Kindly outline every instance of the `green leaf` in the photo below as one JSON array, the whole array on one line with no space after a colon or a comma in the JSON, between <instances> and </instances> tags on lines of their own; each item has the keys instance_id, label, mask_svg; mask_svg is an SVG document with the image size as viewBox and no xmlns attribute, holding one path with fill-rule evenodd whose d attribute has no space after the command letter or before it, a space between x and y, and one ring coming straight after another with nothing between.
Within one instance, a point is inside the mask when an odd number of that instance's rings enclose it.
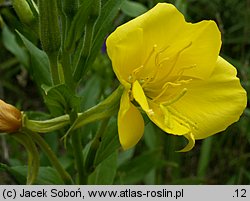
<instances>
[{"instance_id":1,"label":"green leaf","mask_svg":"<svg viewBox=\"0 0 250 201\"><path fill-rule=\"evenodd\" d=\"M15 178L18 184L25 185L26 183L27 167L28 166L20 166L10 167L7 165L0 163L0 171L5 171L13 177Z\"/></svg>"},{"instance_id":2,"label":"green leaf","mask_svg":"<svg viewBox=\"0 0 250 201\"><path fill-rule=\"evenodd\" d=\"M54 168L50 167L40 167L39 173L36 184L44 185L57 184L57 185L62 184L64 183L60 176Z\"/></svg>"},{"instance_id":3,"label":"green leaf","mask_svg":"<svg viewBox=\"0 0 250 201\"><path fill-rule=\"evenodd\" d=\"M117 14L121 5L124 0L108 0L103 6L99 17L96 22L93 41L91 48L89 52L89 57L88 55L87 60L85 57L81 59L80 60L78 66L82 66L80 67L85 69L81 71L83 73L80 77L85 73L92 64L94 61L104 42L105 37L109 34L108 33L113 26L113 21ZM79 77L78 75L74 75L74 77ZM79 72L76 69L75 72Z\"/></svg>"},{"instance_id":4,"label":"green leaf","mask_svg":"<svg viewBox=\"0 0 250 201\"><path fill-rule=\"evenodd\" d=\"M211 154L211 150L213 146L213 138L211 137L204 139L202 142L200 155L198 165L197 172L197 176L201 178L206 176L206 174L208 171L209 165Z\"/></svg>"},{"instance_id":5,"label":"green leaf","mask_svg":"<svg viewBox=\"0 0 250 201\"><path fill-rule=\"evenodd\" d=\"M88 184L91 185L112 185L115 177L117 165L117 156L118 156L117 152L114 152L113 154L108 157L108 158L98 165L94 172L89 176L88 180Z\"/></svg>"},{"instance_id":6,"label":"green leaf","mask_svg":"<svg viewBox=\"0 0 250 201\"><path fill-rule=\"evenodd\" d=\"M102 84L101 79L102 79L101 77L97 75L94 75L89 78L85 85L82 92L81 90L79 93L80 97L81 95L80 110L83 111L97 104L97 101L101 92Z\"/></svg>"},{"instance_id":7,"label":"green leaf","mask_svg":"<svg viewBox=\"0 0 250 201\"><path fill-rule=\"evenodd\" d=\"M138 2L135 2L127 0L121 5L121 10L127 15L131 17L136 17L144 13L148 10L144 5Z\"/></svg>"},{"instance_id":8,"label":"green leaf","mask_svg":"<svg viewBox=\"0 0 250 201\"><path fill-rule=\"evenodd\" d=\"M176 0L175 3L175 5L180 12L185 16L187 16L187 3L189 3L185 0Z\"/></svg>"},{"instance_id":9,"label":"green leaf","mask_svg":"<svg viewBox=\"0 0 250 201\"><path fill-rule=\"evenodd\" d=\"M115 182L117 184L135 184L141 181L146 175L148 173L153 169L160 166L161 165L163 165L163 162L161 162L158 156L160 155L160 149L150 151L146 152L135 158L126 162L119 167L117 171L117 174Z\"/></svg>"},{"instance_id":10,"label":"green leaf","mask_svg":"<svg viewBox=\"0 0 250 201\"><path fill-rule=\"evenodd\" d=\"M47 56L45 52L39 49L32 43L27 39L20 33L17 30L17 32L21 38L24 44L28 50L30 54L31 58L31 65L29 69L31 75L38 85L39 86L41 87L42 84L49 86L52 84L51 73L50 75L49 65L49 61Z\"/></svg>"},{"instance_id":11,"label":"green leaf","mask_svg":"<svg viewBox=\"0 0 250 201\"><path fill-rule=\"evenodd\" d=\"M58 184L62 184L64 183L54 168L50 167L40 167L39 169L39 173L37 178L35 184L45 185ZM2 168L4 169L16 179L19 184L23 184L23 186L26 182L27 168L27 166L20 166L8 167L7 165L1 164L0 163L0 168Z\"/></svg>"},{"instance_id":12,"label":"green leaf","mask_svg":"<svg viewBox=\"0 0 250 201\"><path fill-rule=\"evenodd\" d=\"M146 145L151 149L156 149L154 148L159 147L159 141L158 143L159 139L157 133L155 131L154 127L155 125L151 122L149 122L145 127L144 138Z\"/></svg>"},{"instance_id":13,"label":"green leaf","mask_svg":"<svg viewBox=\"0 0 250 201\"><path fill-rule=\"evenodd\" d=\"M120 148L120 144L118 136L117 123L118 122L114 121L110 123L106 129L103 135L104 136L101 143L99 148L97 151L97 152L94 164L96 166L112 154L119 148Z\"/></svg>"},{"instance_id":14,"label":"green leaf","mask_svg":"<svg viewBox=\"0 0 250 201\"><path fill-rule=\"evenodd\" d=\"M24 49L20 47L16 40L15 35L10 31L6 25L4 27L3 25L2 36L2 40L5 47L8 50L13 54L14 54L21 64L22 64L26 67L28 67L28 56Z\"/></svg>"},{"instance_id":15,"label":"green leaf","mask_svg":"<svg viewBox=\"0 0 250 201\"><path fill-rule=\"evenodd\" d=\"M66 39L65 44L67 50L73 50L75 47L76 42L83 36L86 23L89 17L91 5L92 2L88 0L83 0L82 3L74 17L69 29L68 34Z\"/></svg>"},{"instance_id":16,"label":"green leaf","mask_svg":"<svg viewBox=\"0 0 250 201\"><path fill-rule=\"evenodd\" d=\"M45 102L50 111L53 116L58 116L62 115L66 113L70 113L73 108L74 107L79 105L79 98L75 96L75 94L64 84L60 85L58 85L54 87L50 87L46 88L44 85L43 87L45 91Z\"/></svg>"}]
</instances>

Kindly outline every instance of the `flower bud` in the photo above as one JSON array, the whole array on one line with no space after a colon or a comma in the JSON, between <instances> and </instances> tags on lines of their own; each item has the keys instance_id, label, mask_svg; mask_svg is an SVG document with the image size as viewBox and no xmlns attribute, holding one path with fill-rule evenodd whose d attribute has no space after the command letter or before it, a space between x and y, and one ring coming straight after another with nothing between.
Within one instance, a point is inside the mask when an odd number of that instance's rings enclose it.
<instances>
[{"instance_id":1,"label":"flower bud","mask_svg":"<svg viewBox=\"0 0 250 201\"><path fill-rule=\"evenodd\" d=\"M5 101L0 100L0 132L5 132L9 133L18 131L21 127L21 111L18 110L18 109L11 105L4 102Z\"/></svg>"},{"instance_id":2,"label":"flower bud","mask_svg":"<svg viewBox=\"0 0 250 201\"><path fill-rule=\"evenodd\" d=\"M58 15L57 0L39 0L38 3L39 13L40 33L40 37L43 49L50 56L51 53L56 53L59 51L61 43L60 29L59 24Z\"/></svg>"}]
</instances>

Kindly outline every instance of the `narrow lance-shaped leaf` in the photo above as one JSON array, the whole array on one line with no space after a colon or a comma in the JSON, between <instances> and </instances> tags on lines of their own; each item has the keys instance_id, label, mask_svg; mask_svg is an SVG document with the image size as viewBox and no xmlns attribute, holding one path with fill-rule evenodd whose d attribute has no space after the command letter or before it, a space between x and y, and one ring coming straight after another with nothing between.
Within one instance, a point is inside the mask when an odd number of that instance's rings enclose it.
<instances>
[{"instance_id":1,"label":"narrow lance-shaped leaf","mask_svg":"<svg viewBox=\"0 0 250 201\"><path fill-rule=\"evenodd\" d=\"M21 38L24 44L28 50L30 54L31 58L31 64L29 70L31 72L29 72L32 76L37 85L41 87L42 83L43 84L50 86L52 82L52 81L49 69L49 61L47 56L46 53L39 49L32 43L21 34L22 33L17 32Z\"/></svg>"},{"instance_id":2,"label":"narrow lance-shaped leaf","mask_svg":"<svg viewBox=\"0 0 250 201\"><path fill-rule=\"evenodd\" d=\"M82 58L81 56L78 66L82 68L81 74L80 76L75 74L77 73L75 72L79 72L75 70L74 75L74 77L82 77L87 70L91 66L100 50L104 42L105 36L106 36L113 25L113 21L118 12L121 5L124 0L108 0L102 7L100 16L99 17L96 22L95 27L92 44L91 48L87 57L87 59L85 54Z\"/></svg>"},{"instance_id":3,"label":"narrow lance-shaped leaf","mask_svg":"<svg viewBox=\"0 0 250 201\"><path fill-rule=\"evenodd\" d=\"M66 50L71 51L73 51L75 47L76 43L83 35L85 28L86 23L89 17L90 9L92 1L87 0L83 0L82 3L74 17L72 22L69 28L65 43L65 46Z\"/></svg>"},{"instance_id":4,"label":"narrow lance-shaped leaf","mask_svg":"<svg viewBox=\"0 0 250 201\"><path fill-rule=\"evenodd\" d=\"M101 9L101 0L96 0L92 1L92 4L90 8L91 11L90 12L88 21L86 22L84 38L83 48L81 52L81 59L77 66L76 67L74 73L74 79L78 82L81 78L83 74L84 70L81 65L81 60L87 60L89 54L91 49L93 37L94 35L94 31L96 23L97 20L100 15Z\"/></svg>"}]
</instances>

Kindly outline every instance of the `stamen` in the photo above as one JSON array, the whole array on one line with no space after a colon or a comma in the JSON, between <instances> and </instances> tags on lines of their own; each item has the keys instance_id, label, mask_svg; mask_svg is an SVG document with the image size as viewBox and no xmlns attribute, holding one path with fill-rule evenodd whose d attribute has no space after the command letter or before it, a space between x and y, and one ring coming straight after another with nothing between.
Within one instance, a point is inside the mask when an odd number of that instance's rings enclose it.
<instances>
[{"instance_id":1,"label":"stamen","mask_svg":"<svg viewBox=\"0 0 250 201\"><path fill-rule=\"evenodd\" d=\"M167 47L157 53L155 57L155 67L157 67L152 70L154 70L154 74L150 77L148 77L146 78L146 82L143 83L142 87L145 87L148 83L153 81L157 76L161 68L161 65L165 62L169 60L169 58L168 57L164 58L160 63L159 60L159 55L161 54L169 48L171 46L167 46ZM154 45L154 52L157 47L157 45ZM150 59L153 53L152 54L151 53L149 57ZM147 59L146 61L147 63L149 59Z\"/></svg>"},{"instance_id":2,"label":"stamen","mask_svg":"<svg viewBox=\"0 0 250 201\"><path fill-rule=\"evenodd\" d=\"M133 79L132 75L129 75L128 80L129 82L133 82Z\"/></svg>"},{"instance_id":3,"label":"stamen","mask_svg":"<svg viewBox=\"0 0 250 201\"><path fill-rule=\"evenodd\" d=\"M187 92L187 88L183 88L181 92L176 96L170 100L162 103L162 105L167 106L172 104L176 102L182 98L186 93Z\"/></svg>"},{"instance_id":4,"label":"stamen","mask_svg":"<svg viewBox=\"0 0 250 201\"><path fill-rule=\"evenodd\" d=\"M153 97L153 101L157 100L158 99L165 93L169 86L173 86L174 87L179 86L182 84L180 83L176 83L168 82L164 84L162 88L163 89L160 94L157 94L159 95L154 98Z\"/></svg>"},{"instance_id":5,"label":"stamen","mask_svg":"<svg viewBox=\"0 0 250 201\"><path fill-rule=\"evenodd\" d=\"M163 61L159 62L159 58L160 54L161 54L167 50L170 46L165 47L163 50L162 50L157 53L155 59L155 65L159 67L161 63L162 65ZM165 61L169 59L170 58L166 58L162 60L166 60Z\"/></svg>"},{"instance_id":6,"label":"stamen","mask_svg":"<svg viewBox=\"0 0 250 201\"><path fill-rule=\"evenodd\" d=\"M142 66L146 66L148 62L152 56L155 51L157 47L157 46L158 45L154 44L153 48L146 59L143 63Z\"/></svg>"},{"instance_id":7,"label":"stamen","mask_svg":"<svg viewBox=\"0 0 250 201\"><path fill-rule=\"evenodd\" d=\"M170 106L166 106L168 110L170 113L178 118L179 118L179 120L177 119L179 122L180 123L184 125L186 125L182 123L186 123L189 129L190 129L190 125L193 129L197 129L196 130L198 129L197 124L198 123L194 122L188 118L183 115L175 109L174 108Z\"/></svg>"},{"instance_id":8,"label":"stamen","mask_svg":"<svg viewBox=\"0 0 250 201\"><path fill-rule=\"evenodd\" d=\"M181 69L177 74L182 76L185 71L193 68L196 68L197 66L198 65L194 64L186 67L181 68Z\"/></svg>"},{"instance_id":9,"label":"stamen","mask_svg":"<svg viewBox=\"0 0 250 201\"><path fill-rule=\"evenodd\" d=\"M178 60L179 60L179 58L182 52L190 47L191 47L192 43L192 40L189 44L177 52L177 54L174 61L174 64L172 65L170 70L166 76L169 76L172 72L176 65Z\"/></svg>"},{"instance_id":10,"label":"stamen","mask_svg":"<svg viewBox=\"0 0 250 201\"><path fill-rule=\"evenodd\" d=\"M136 76L140 71L141 73L141 70L145 67L155 51L157 47L156 43L153 47L153 48L149 54L149 55L146 59L141 66L133 70L132 74L128 77L128 80L132 82L134 82L136 80Z\"/></svg>"},{"instance_id":11,"label":"stamen","mask_svg":"<svg viewBox=\"0 0 250 201\"><path fill-rule=\"evenodd\" d=\"M168 109L161 104L160 103L160 108L161 108L164 114L164 125L168 127L170 130L172 128L171 124L170 117Z\"/></svg>"},{"instance_id":12,"label":"stamen","mask_svg":"<svg viewBox=\"0 0 250 201\"><path fill-rule=\"evenodd\" d=\"M144 66L141 66L133 70L132 75L131 73L128 77L128 81L132 83L136 80L136 75L139 71L140 72L143 67Z\"/></svg>"}]
</instances>

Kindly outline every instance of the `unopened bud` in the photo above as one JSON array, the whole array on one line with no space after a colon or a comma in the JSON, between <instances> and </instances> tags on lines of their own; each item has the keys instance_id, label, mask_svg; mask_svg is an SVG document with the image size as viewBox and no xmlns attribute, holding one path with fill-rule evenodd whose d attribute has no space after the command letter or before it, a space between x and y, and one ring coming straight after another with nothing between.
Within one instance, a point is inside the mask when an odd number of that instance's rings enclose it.
<instances>
[{"instance_id":1,"label":"unopened bud","mask_svg":"<svg viewBox=\"0 0 250 201\"><path fill-rule=\"evenodd\" d=\"M38 3L39 13L40 33L40 37L43 49L47 54L56 53L59 51L61 43L61 39L59 23L58 16L57 0L39 0Z\"/></svg>"},{"instance_id":2,"label":"unopened bud","mask_svg":"<svg viewBox=\"0 0 250 201\"><path fill-rule=\"evenodd\" d=\"M4 102L5 101L0 100L0 132L3 132L10 133L18 131L21 127L21 115L22 117L21 111L18 110L18 109L11 105Z\"/></svg>"}]
</instances>

